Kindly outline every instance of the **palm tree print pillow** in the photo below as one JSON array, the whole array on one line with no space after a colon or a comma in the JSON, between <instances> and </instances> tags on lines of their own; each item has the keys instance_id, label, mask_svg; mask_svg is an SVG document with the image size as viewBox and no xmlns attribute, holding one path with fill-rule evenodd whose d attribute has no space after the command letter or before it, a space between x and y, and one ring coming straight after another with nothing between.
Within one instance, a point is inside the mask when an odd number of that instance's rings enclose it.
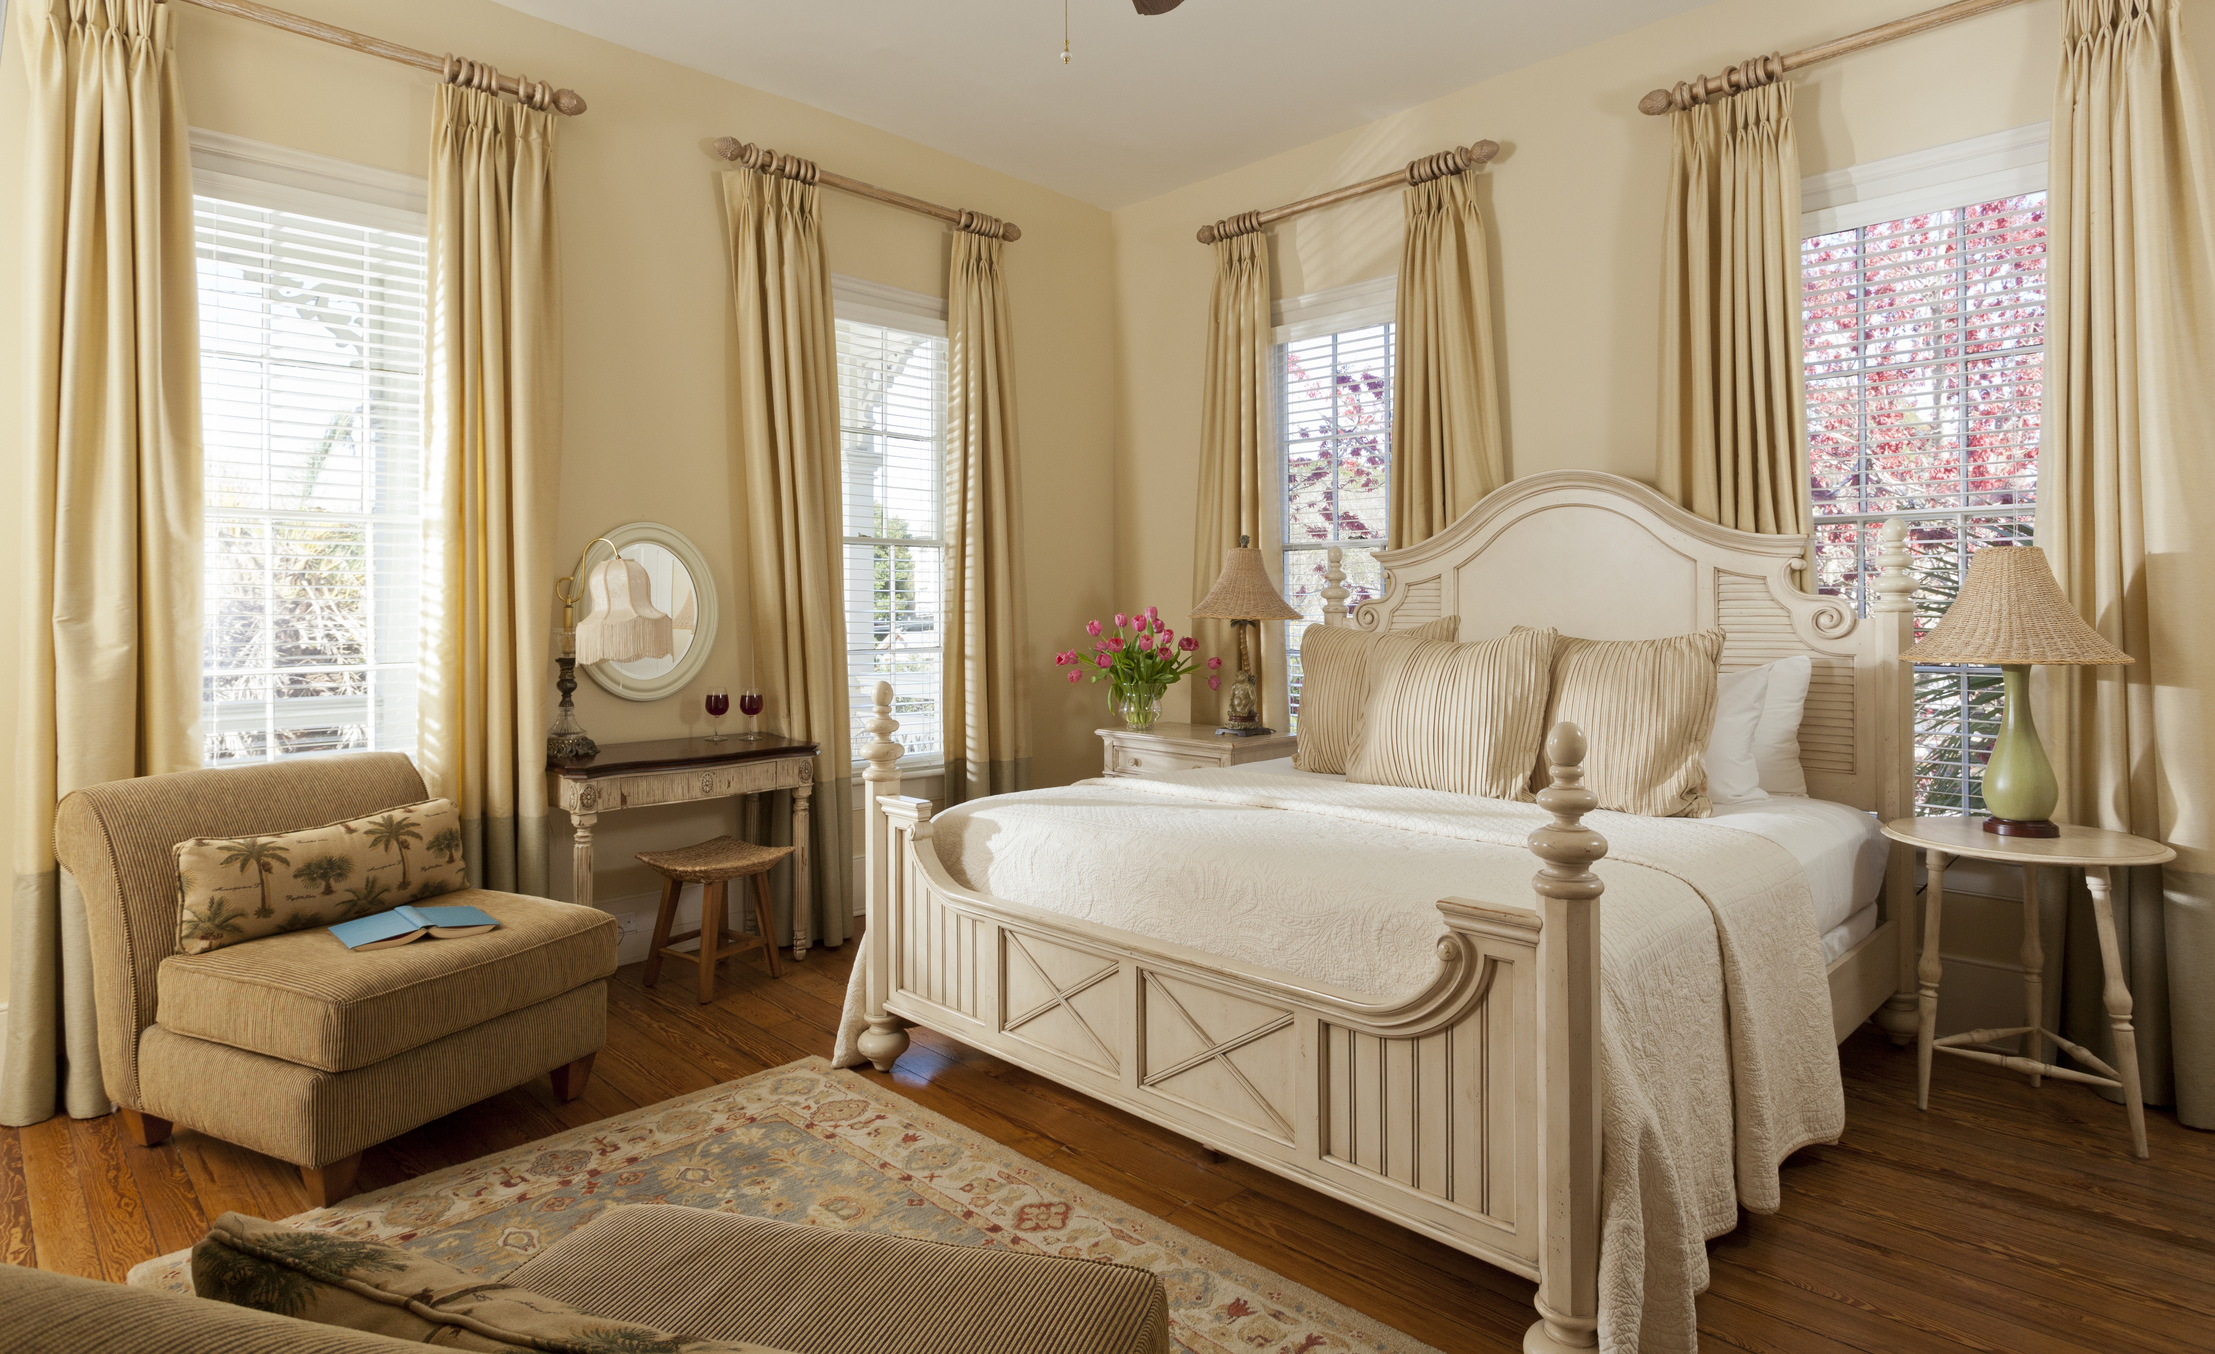
<instances>
[{"instance_id":1,"label":"palm tree print pillow","mask_svg":"<svg viewBox=\"0 0 2215 1354\"><path fill-rule=\"evenodd\" d=\"M176 845L180 953L195 954L279 933L322 927L468 887L458 812L448 799L436 799L292 833L189 840Z\"/></svg>"}]
</instances>

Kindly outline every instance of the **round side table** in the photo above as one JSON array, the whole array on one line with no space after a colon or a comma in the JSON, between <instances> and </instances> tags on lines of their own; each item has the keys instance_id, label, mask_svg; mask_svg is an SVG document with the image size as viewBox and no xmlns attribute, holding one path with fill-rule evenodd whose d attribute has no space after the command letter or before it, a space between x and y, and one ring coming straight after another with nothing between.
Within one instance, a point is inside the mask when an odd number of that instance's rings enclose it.
<instances>
[{"instance_id":1,"label":"round side table","mask_svg":"<svg viewBox=\"0 0 2215 1354\"><path fill-rule=\"evenodd\" d=\"M1982 817L1945 816L1896 819L1882 827L1886 837L1923 851L1927 874L1922 952L1919 965L1917 1107L1926 1110L1934 1049L2028 1073L2035 1087L2044 1075L2121 1089L2137 1158L2149 1156L2131 1014L2133 1001L2123 976L2110 896L2112 868L2160 864L2174 858L2176 852L2165 844L2115 831L2062 824L2058 838L2008 837L1984 831ZM1960 857L2023 866L2024 918L2022 952L2028 1025L1978 1030L1934 1039L1936 1008L1941 973L1940 938L1945 870ZM2113 1031L2118 1069L2041 1025L2043 953L2039 936L2037 865L2082 868L2094 911L2105 977L2104 996ZM2101 1077L2044 1062L2044 1040L2050 1040L2080 1062L2107 1074ZM2024 1035L2026 1056L2011 1056L1971 1046Z\"/></svg>"}]
</instances>

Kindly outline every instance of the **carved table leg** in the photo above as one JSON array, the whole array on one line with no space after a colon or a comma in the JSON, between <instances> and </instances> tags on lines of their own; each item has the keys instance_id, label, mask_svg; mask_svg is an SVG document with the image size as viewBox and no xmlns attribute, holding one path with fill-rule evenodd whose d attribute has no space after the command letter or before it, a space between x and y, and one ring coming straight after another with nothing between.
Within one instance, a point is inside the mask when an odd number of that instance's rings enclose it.
<instances>
[{"instance_id":1,"label":"carved table leg","mask_svg":"<svg viewBox=\"0 0 2215 1354\"><path fill-rule=\"evenodd\" d=\"M588 807L581 807L572 816L573 830L573 901L584 906L595 905L593 830L599 815ZM595 805L598 797L588 789L583 800L584 805Z\"/></svg>"},{"instance_id":2,"label":"carved table leg","mask_svg":"<svg viewBox=\"0 0 2215 1354\"><path fill-rule=\"evenodd\" d=\"M810 766L803 766L802 779L793 792L793 842L797 850L793 857L792 918L794 961L804 961L811 943L812 901L810 851L810 803L813 790Z\"/></svg>"},{"instance_id":3,"label":"carved table leg","mask_svg":"<svg viewBox=\"0 0 2215 1354\"><path fill-rule=\"evenodd\" d=\"M2134 1003L2124 978L2112 910L2110 870L2105 866L2086 867L2086 881L2093 905L2104 973L2104 1000L2110 1018L2116 1058L2135 1156L2143 1160L2149 1156L2134 1030L2130 1019Z\"/></svg>"},{"instance_id":4,"label":"carved table leg","mask_svg":"<svg viewBox=\"0 0 2215 1354\"><path fill-rule=\"evenodd\" d=\"M1939 985L1942 974L1940 943L1944 875L1951 859L1941 851L1933 849L1926 852L1927 885L1925 903L1923 947L1918 968L1918 1024L1917 1109L1927 1110Z\"/></svg>"},{"instance_id":5,"label":"carved table leg","mask_svg":"<svg viewBox=\"0 0 2215 1354\"><path fill-rule=\"evenodd\" d=\"M2023 867L2024 895L2024 931L2020 956L2024 974L2026 1010L2026 1023L2030 1028L2024 1038L2021 1054L2034 1062L2045 1063L2046 1054L2042 1032L2042 982L2043 960L2038 875L2038 866L2026 863ZM2033 1071L2030 1084L2035 1088L2042 1085L2042 1074Z\"/></svg>"}]
</instances>

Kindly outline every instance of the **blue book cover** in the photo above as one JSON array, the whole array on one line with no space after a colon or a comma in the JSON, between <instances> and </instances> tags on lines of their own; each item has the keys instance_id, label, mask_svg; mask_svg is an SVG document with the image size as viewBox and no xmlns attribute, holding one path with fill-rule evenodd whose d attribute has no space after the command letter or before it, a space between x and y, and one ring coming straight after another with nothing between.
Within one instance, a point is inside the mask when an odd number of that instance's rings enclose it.
<instances>
[{"instance_id":1,"label":"blue book cover","mask_svg":"<svg viewBox=\"0 0 2215 1354\"><path fill-rule=\"evenodd\" d=\"M420 908L410 905L403 905L389 911L330 925L329 931L349 949L382 948L409 943L427 934L443 938L472 934L498 927L497 919L477 908L465 905Z\"/></svg>"}]
</instances>

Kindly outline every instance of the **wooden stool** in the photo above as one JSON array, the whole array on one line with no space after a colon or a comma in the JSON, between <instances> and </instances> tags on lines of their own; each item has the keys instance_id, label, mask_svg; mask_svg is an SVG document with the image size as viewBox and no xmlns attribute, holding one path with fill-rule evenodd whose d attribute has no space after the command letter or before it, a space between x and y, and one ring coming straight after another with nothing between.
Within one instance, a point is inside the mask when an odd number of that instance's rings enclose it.
<instances>
[{"instance_id":1,"label":"wooden stool","mask_svg":"<svg viewBox=\"0 0 2215 1354\"><path fill-rule=\"evenodd\" d=\"M778 948L773 938L768 873L775 865L794 853L796 848L760 846L724 836L681 849L637 854L637 860L666 877L643 983L648 988L655 986L664 956L696 961L698 1002L705 1004L713 999L716 966L720 958L758 948L765 950L771 978L780 976ZM758 937L749 937L724 930L729 880L753 876ZM672 937L670 933L684 883L704 885L700 929ZM698 937L700 943L697 953L672 949L673 944Z\"/></svg>"}]
</instances>

